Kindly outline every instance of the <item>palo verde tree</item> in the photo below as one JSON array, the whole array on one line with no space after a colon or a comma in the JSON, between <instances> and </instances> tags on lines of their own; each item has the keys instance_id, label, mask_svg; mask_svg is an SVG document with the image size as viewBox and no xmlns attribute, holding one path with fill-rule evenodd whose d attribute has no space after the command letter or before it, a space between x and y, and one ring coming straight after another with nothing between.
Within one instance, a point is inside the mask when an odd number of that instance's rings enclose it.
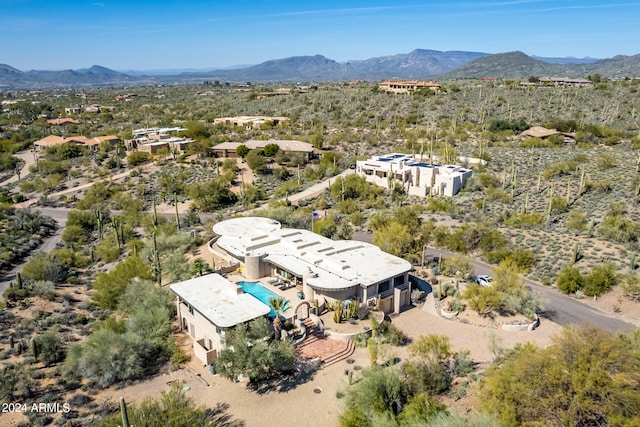
<instances>
[{"instance_id":1,"label":"palo verde tree","mask_svg":"<svg viewBox=\"0 0 640 427\"><path fill-rule=\"evenodd\" d=\"M615 335L590 326L568 327L558 336L554 338L554 344L543 349L537 348L531 344L520 345L508 352L500 362L488 369L479 396L481 408L496 415L504 426L536 425L555 426L584 426L607 425L630 426L640 424L640 336L639 332Z\"/></svg>"},{"instance_id":2,"label":"palo verde tree","mask_svg":"<svg viewBox=\"0 0 640 427\"><path fill-rule=\"evenodd\" d=\"M240 376L248 377L252 382L263 380L278 373L292 368L295 358L295 349L289 340L271 340L272 335L266 319L261 317L250 322L240 324L225 334L225 348L219 354L217 362L217 369L220 375L235 382Z\"/></svg>"}]
</instances>

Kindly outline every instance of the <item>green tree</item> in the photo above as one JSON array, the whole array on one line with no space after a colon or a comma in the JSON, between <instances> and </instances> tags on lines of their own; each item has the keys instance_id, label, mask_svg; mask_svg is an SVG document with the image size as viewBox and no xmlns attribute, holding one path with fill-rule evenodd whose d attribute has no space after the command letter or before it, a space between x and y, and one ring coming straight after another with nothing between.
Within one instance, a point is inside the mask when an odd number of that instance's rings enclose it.
<instances>
[{"instance_id":1,"label":"green tree","mask_svg":"<svg viewBox=\"0 0 640 427\"><path fill-rule=\"evenodd\" d=\"M414 240L408 231L407 226L396 222L390 222L389 224L374 231L373 236L373 243L378 246L384 251L396 256L401 256L406 255Z\"/></svg>"},{"instance_id":2,"label":"green tree","mask_svg":"<svg viewBox=\"0 0 640 427\"><path fill-rule=\"evenodd\" d=\"M465 299L469 301L469 306L479 314L483 316L487 316L493 311L498 309L504 301L504 296L496 287L492 286L482 287L476 284L468 285L461 296Z\"/></svg>"},{"instance_id":3,"label":"green tree","mask_svg":"<svg viewBox=\"0 0 640 427\"><path fill-rule=\"evenodd\" d=\"M280 147L276 144L267 144L264 148L263 150L264 156L268 157L272 157L276 155L280 149Z\"/></svg>"},{"instance_id":4,"label":"green tree","mask_svg":"<svg viewBox=\"0 0 640 427\"><path fill-rule=\"evenodd\" d=\"M442 268L441 273L448 276L456 276L462 278L470 277L469 276L473 271L470 259L466 256L459 254L453 254L451 257L445 258L442 264Z\"/></svg>"},{"instance_id":5,"label":"green tree","mask_svg":"<svg viewBox=\"0 0 640 427\"><path fill-rule=\"evenodd\" d=\"M611 288L617 284L618 280L615 267L609 263L604 263L593 268L584 278L584 291L585 295L590 296L599 295L608 292Z\"/></svg>"},{"instance_id":6,"label":"green tree","mask_svg":"<svg viewBox=\"0 0 640 427\"><path fill-rule=\"evenodd\" d=\"M236 154L242 158L245 158L249 152L250 151L246 145L242 144L236 148Z\"/></svg>"},{"instance_id":7,"label":"green tree","mask_svg":"<svg viewBox=\"0 0 640 427\"><path fill-rule=\"evenodd\" d=\"M606 425L637 425L640 421L640 395L637 391L640 386L640 334L612 334L590 326L566 327L560 335L553 339L554 345L539 349L530 344L518 346L509 352L500 363L488 369L479 394L480 407L489 413L495 413L504 426L536 425L573 426Z\"/></svg>"},{"instance_id":8,"label":"green tree","mask_svg":"<svg viewBox=\"0 0 640 427\"><path fill-rule=\"evenodd\" d=\"M404 401L401 382L396 370L379 367L363 370L361 381L347 389L345 397L347 410L340 417L340 427L369 426L390 426L397 425L395 420L402 408Z\"/></svg>"},{"instance_id":9,"label":"green tree","mask_svg":"<svg viewBox=\"0 0 640 427\"><path fill-rule=\"evenodd\" d=\"M128 156L127 157L127 163L130 167L134 167L140 164L145 163L151 160L151 158L152 158L150 154L146 152L137 151L132 153Z\"/></svg>"},{"instance_id":10,"label":"green tree","mask_svg":"<svg viewBox=\"0 0 640 427\"><path fill-rule=\"evenodd\" d=\"M194 260L191 266L191 271L193 275L197 276L201 276L210 269L207 263L200 257L199 257L195 259Z\"/></svg>"},{"instance_id":11,"label":"green tree","mask_svg":"<svg viewBox=\"0 0 640 427\"><path fill-rule=\"evenodd\" d=\"M118 305L129 284L136 278L142 280L151 280L153 276L151 270L145 262L139 256L129 256L126 260L116 265L110 272L99 272L93 287L96 291L93 298L99 305L105 308L115 309Z\"/></svg>"},{"instance_id":12,"label":"green tree","mask_svg":"<svg viewBox=\"0 0 640 427\"><path fill-rule=\"evenodd\" d=\"M209 212L234 204L237 200L237 196L228 189L221 180L215 179L205 183L192 185L187 188L189 198L193 200L192 206L199 211Z\"/></svg>"},{"instance_id":13,"label":"green tree","mask_svg":"<svg viewBox=\"0 0 640 427\"><path fill-rule=\"evenodd\" d=\"M240 375L247 377L253 382L265 379L285 369L290 369L295 360L295 349L291 341L269 341L271 334L266 319L260 317L250 322L237 325L234 329L227 331L225 338L225 347L219 354L217 362L217 369L221 376L235 382Z\"/></svg>"},{"instance_id":14,"label":"green tree","mask_svg":"<svg viewBox=\"0 0 640 427\"><path fill-rule=\"evenodd\" d=\"M249 167L255 172L261 172L266 169L266 160L264 156L257 150L252 150L246 155L245 159Z\"/></svg>"},{"instance_id":15,"label":"green tree","mask_svg":"<svg viewBox=\"0 0 640 427\"><path fill-rule=\"evenodd\" d=\"M561 270L556 278L556 282L557 286L563 293L568 294L574 293L583 288L584 284L584 278L581 273L579 269L571 265L565 265Z\"/></svg>"}]
</instances>

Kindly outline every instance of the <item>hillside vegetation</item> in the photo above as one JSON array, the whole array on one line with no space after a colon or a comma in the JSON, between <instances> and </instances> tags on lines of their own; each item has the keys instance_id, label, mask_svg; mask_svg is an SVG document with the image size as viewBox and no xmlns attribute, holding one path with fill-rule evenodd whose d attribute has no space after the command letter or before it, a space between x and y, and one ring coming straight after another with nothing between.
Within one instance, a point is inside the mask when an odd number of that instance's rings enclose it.
<instances>
[{"instance_id":1,"label":"hillside vegetation","mask_svg":"<svg viewBox=\"0 0 640 427\"><path fill-rule=\"evenodd\" d=\"M446 81L439 93L427 91L406 95L384 94L368 83L312 85L273 95L282 85L226 85L215 81L200 85L139 87L127 102L114 97L132 93L132 88L37 92L4 92L1 96L16 103L2 105L0 150L7 178L19 164L14 155L33 154L34 160L15 181L2 186L3 269L7 270L28 255L32 256L4 296L0 342L3 369L0 394L6 401L38 402L55 395L79 403L73 413L53 416L30 414L27 425L45 425L90 415L105 416L116 408L92 402L91 394L111 385L155 375L186 362L172 329L173 307L164 286L216 269L199 257L198 248L211 236L211 225L222 218L247 213L274 218L286 226L305 228L335 239L351 239L356 232L367 233L383 249L421 266L425 246L435 246L457 253L437 268L441 272L464 280L472 273L466 257L478 257L497 265L499 293L469 291L470 306L482 316L506 307L532 317L538 306L524 286L518 271L575 297L596 296L622 288L621 297L631 302L640 299L636 254L640 251L640 145L638 80L608 81L599 75L593 88L525 86L515 79ZM568 412L559 418L494 403L512 392L500 371L524 375L523 359L542 367L530 380L543 384L550 377L559 388L567 386L543 360L547 356L560 360L575 347L600 350L624 376L613 378L595 371L594 381L624 397L637 385L637 335L611 337L587 328L576 331L577 338L559 337L557 350L524 347L496 356L496 368L489 369L481 404L487 406L476 425L535 423L549 425L637 421L637 398L629 398L630 407L605 402L591 411L570 412L562 401L552 408ZM438 356L433 348L415 350L419 360L402 366L404 378L378 367L367 373L346 399L353 406L341 416L342 425L373 425L387 419L399 425L430 417L444 425L459 416L444 414L443 402L456 366L464 364L459 377L480 378L465 355L446 354ZM334 177L360 159L391 152L410 153L449 162L465 162L464 157L482 158L462 192L453 198L407 196L400 185L384 190L355 175ZM178 134L193 139L185 153L162 150L155 154L127 151L124 144L102 144L93 149L66 144L29 154L33 142L51 134L132 137L132 130L145 127L182 127ZM212 158L210 148L226 141L245 142L250 139L298 139L311 143L320 155L309 163L272 147L247 152L241 161ZM48 253L32 253L36 242L53 231L52 221L34 212L39 208L65 208L69 210L60 245ZM83 109L71 116L79 122L63 129L48 125L45 116L67 117L63 109L76 104L110 106L94 114ZM256 126L214 124L215 118L241 115L283 116L290 119ZM316 197L293 204L288 197L324 179L331 179L330 187ZM533 125L556 129L572 137L522 138L519 133ZM391 385L391 398L373 408L362 404L362 397ZM577 380L569 384L576 395L584 392ZM312 211L323 211L323 218L312 222ZM420 372L421 380L411 381L411 372ZM553 401L553 392L539 396ZM598 399L607 394L598 388Z\"/></svg>"}]
</instances>

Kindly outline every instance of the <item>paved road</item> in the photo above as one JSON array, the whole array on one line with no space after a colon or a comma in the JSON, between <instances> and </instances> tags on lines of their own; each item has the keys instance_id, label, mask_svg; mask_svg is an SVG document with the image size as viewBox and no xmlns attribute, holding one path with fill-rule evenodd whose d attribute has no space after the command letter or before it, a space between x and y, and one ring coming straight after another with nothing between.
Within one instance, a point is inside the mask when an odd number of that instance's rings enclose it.
<instances>
[{"instance_id":1,"label":"paved road","mask_svg":"<svg viewBox=\"0 0 640 427\"><path fill-rule=\"evenodd\" d=\"M535 281L526 278L526 283L535 292L542 296L545 302L545 308L541 315L559 324L564 325L590 323L609 331L629 330L635 327L628 323L612 317L565 295L559 293L553 288L547 287ZM38 208L42 214L50 216L58 222L59 226L54 236L46 240L39 250L47 252L53 249L60 240L60 236L66 224L68 208ZM332 177L287 198L292 202L314 197L326 190L337 177ZM477 259L472 259L472 264L476 274L491 274L492 266ZM0 279L0 294L8 285L10 281L15 280L15 273L21 270L21 264L6 276ZM425 257L452 256L451 252L429 247L425 247ZM371 235L367 233L355 233L353 239L371 242ZM337 176L343 176L355 172L348 169Z\"/></svg>"},{"instance_id":2,"label":"paved road","mask_svg":"<svg viewBox=\"0 0 640 427\"><path fill-rule=\"evenodd\" d=\"M544 309L539 315L561 325L570 325L591 324L612 332L631 330L635 327L631 324L612 317L559 292L554 288L545 286L538 282L525 278L525 283L536 293L540 295L544 302ZM473 257L471 263L476 275L492 275L492 266ZM452 252L431 247L425 247L425 259L439 258L439 256L448 257L453 256ZM371 235L367 233L354 233L353 239L371 242Z\"/></svg>"},{"instance_id":3,"label":"paved road","mask_svg":"<svg viewBox=\"0 0 640 427\"><path fill-rule=\"evenodd\" d=\"M22 167L19 176L22 178L26 176L29 172L29 167L35 163L35 158L33 152L29 150L30 151L24 151L14 154L15 157L19 158L25 162ZM15 174L6 180L0 183L0 187L14 182L18 180L18 176L19 175Z\"/></svg>"},{"instance_id":4,"label":"paved road","mask_svg":"<svg viewBox=\"0 0 640 427\"><path fill-rule=\"evenodd\" d=\"M330 187L331 183L335 183L339 177L344 177L355 172L356 171L351 169L347 169L339 174L323 181L313 185L302 191L292 195L288 196L288 200L293 203L299 202L300 200L312 198L324 192L326 189Z\"/></svg>"}]
</instances>

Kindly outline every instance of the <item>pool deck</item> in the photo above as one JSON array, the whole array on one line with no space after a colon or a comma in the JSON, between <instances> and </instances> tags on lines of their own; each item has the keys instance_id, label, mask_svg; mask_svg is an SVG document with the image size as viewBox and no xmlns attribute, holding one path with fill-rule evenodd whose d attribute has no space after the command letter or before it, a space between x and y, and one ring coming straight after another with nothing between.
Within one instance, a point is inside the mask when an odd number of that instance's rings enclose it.
<instances>
[{"instance_id":1,"label":"pool deck","mask_svg":"<svg viewBox=\"0 0 640 427\"><path fill-rule=\"evenodd\" d=\"M264 287L281 296L290 302L288 309L282 314L288 319L292 318L294 313L294 309L300 300L297 295L297 294L303 290L301 286L297 287L295 286L285 290L281 290L278 288L282 285L270 285L268 281L275 279L274 275L255 280L250 280L237 273L231 273L226 276L229 281L236 283L241 281L250 282L261 282Z\"/></svg>"}]
</instances>

